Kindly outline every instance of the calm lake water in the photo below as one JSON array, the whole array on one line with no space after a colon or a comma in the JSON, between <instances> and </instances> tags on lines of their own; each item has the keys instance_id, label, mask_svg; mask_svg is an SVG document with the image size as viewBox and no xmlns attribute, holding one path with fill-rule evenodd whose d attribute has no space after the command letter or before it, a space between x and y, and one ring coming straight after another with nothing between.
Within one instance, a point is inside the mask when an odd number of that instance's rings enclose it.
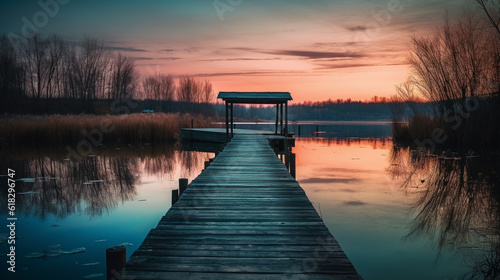
<instances>
[{"instance_id":1,"label":"calm lake water","mask_svg":"<svg viewBox=\"0 0 500 280\"><path fill-rule=\"evenodd\" d=\"M0 219L5 222L7 217L6 194L7 168L15 169L17 182L16 220L16 274L7 271L7 232L2 229L0 237L0 243L2 269L0 274L2 279L105 279L105 252L107 248L123 244L127 247L127 258L135 251L151 229L155 227L161 218L171 206L171 189L178 189L178 178L186 178L193 179L201 172L205 162L214 154L182 151L174 147L154 148L150 146L128 147L108 148L96 153L96 157L89 157L77 165L65 160L64 155L40 156L35 153L13 156L0 164L2 172L0 177L2 189L1 213ZM86 248L84 253L65 254L60 251L68 253L82 247Z\"/></svg>"},{"instance_id":2,"label":"calm lake water","mask_svg":"<svg viewBox=\"0 0 500 280\"><path fill-rule=\"evenodd\" d=\"M499 222L500 208L498 160L486 160L478 158L463 160L436 157L410 150L394 148L390 139L352 139L348 140L326 139L300 139L294 149L297 155L297 178L326 224L364 279L463 279L469 279L475 275L479 279L499 279L483 277L496 269L497 277L500 264Z\"/></svg>"},{"instance_id":3,"label":"calm lake water","mask_svg":"<svg viewBox=\"0 0 500 280\"><path fill-rule=\"evenodd\" d=\"M299 138L293 151L296 155L298 180L326 224L364 279L460 279L463 275L474 276L473 271L484 278L478 271L488 272L500 265L499 221L500 209L498 158L489 159L472 157L459 160L456 156L436 157L423 152L394 147L390 138L390 126L382 123L323 124L317 129L332 138ZM128 258L170 207L171 190L178 187L178 178L195 178L203 168L203 162L214 156L210 153L181 151L179 147L155 147L145 145L103 148L77 165L65 160L65 154L60 152L12 151L1 159L1 220L7 221L6 200L7 167L16 170L17 187L16 216L16 274L8 273L6 263L8 250L6 229L0 232L2 272L1 279L105 279L105 248L122 244L126 245ZM315 135L316 124L302 124L301 129L304 135Z\"/></svg>"}]
</instances>

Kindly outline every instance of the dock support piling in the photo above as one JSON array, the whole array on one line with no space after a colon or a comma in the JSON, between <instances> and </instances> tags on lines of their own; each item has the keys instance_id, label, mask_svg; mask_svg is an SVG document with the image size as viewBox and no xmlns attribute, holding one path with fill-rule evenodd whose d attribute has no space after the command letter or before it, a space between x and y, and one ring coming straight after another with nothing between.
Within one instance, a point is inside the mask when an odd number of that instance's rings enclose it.
<instances>
[{"instance_id":1,"label":"dock support piling","mask_svg":"<svg viewBox=\"0 0 500 280\"><path fill-rule=\"evenodd\" d=\"M288 137L288 102L285 102L285 120L284 133L285 137Z\"/></svg>"},{"instance_id":2,"label":"dock support piling","mask_svg":"<svg viewBox=\"0 0 500 280\"><path fill-rule=\"evenodd\" d=\"M290 170L289 168L290 158L289 160L290 151L288 145L288 140L285 134L284 143L284 153L285 161L285 165L288 170Z\"/></svg>"},{"instance_id":3,"label":"dock support piling","mask_svg":"<svg viewBox=\"0 0 500 280\"><path fill-rule=\"evenodd\" d=\"M119 272L126 264L126 246L117 246L106 249L106 279L108 280L115 279L119 279Z\"/></svg>"},{"instance_id":4,"label":"dock support piling","mask_svg":"<svg viewBox=\"0 0 500 280\"><path fill-rule=\"evenodd\" d=\"M296 178L296 154L294 153L290 153L290 173L293 178Z\"/></svg>"},{"instance_id":5,"label":"dock support piling","mask_svg":"<svg viewBox=\"0 0 500 280\"><path fill-rule=\"evenodd\" d=\"M282 135L284 134L283 121L283 104L280 104L280 131Z\"/></svg>"},{"instance_id":6,"label":"dock support piling","mask_svg":"<svg viewBox=\"0 0 500 280\"><path fill-rule=\"evenodd\" d=\"M234 115L233 108L234 110L234 106L233 104L235 103L230 103L231 115L231 140L234 136Z\"/></svg>"},{"instance_id":7,"label":"dock support piling","mask_svg":"<svg viewBox=\"0 0 500 280\"><path fill-rule=\"evenodd\" d=\"M228 143L230 141L229 126L229 114L228 109L229 111L229 105L227 101L225 103L226 111L225 109L226 119L226 133Z\"/></svg>"},{"instance_id":8,"label":"dock support piling","mask_svg":"<svg viewBox=\"0 0 500 280\"><path fill-rule=\"evenodd\" d=\"M179 178L179 196L183 194L183 192L187 189L188 185L188 179L186 178Z\"/></svg>"},{"instance_id":9,"label":"dock support piling","mask_svg":"<svg viewBox=\"0 0 500 280\"><path fill-rule=\"evenodd\" d=\"M194 128L194 119L191 119L191 128Z\"/></svg>"},{"instance_id":10,"label":"dock support piling","mask_svg":"<svg viewBox=\"0 0 500 280\"><path fill-rule=\"evenodd\" d=\"M299 124L298 129L298 136L301 136L301 127Z\"/></svg>"},{"instance_id":11,"label":"dock support piling","mask_svg":"<svg viewBox=\"0 0 500 280\"><path fill-rule=\"evenodd\" d=\"M279 104L276 104L276 115L275 130L275 134L278 134L278 130L279 116Z\"/></svg>"},{"instance_id":12,"label":"dock support piling","mask_svg":"<svg viewBox=\"0 0 500 280\"><path fill-rule=\"evenodd\" d=\"M179 193L178 189L174 189L173 191L172 189L172 207L179 199Z\"/></svg>"}]
</instances>

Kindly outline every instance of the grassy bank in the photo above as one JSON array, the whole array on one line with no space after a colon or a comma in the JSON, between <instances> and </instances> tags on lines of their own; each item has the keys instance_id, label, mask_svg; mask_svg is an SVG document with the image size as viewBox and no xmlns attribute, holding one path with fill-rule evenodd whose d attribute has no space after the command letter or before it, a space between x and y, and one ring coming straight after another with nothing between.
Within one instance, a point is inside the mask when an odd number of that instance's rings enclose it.
<instances>
[{"instance_id":1,"label":"grassy bank","mask_svg":"<svg viewBox=\"0 0 500 280\"><path fill-rule=\"evenodd\" d=\"M416 114L409 118L408 122L399 121L393 123L393 137L396 142L400 144L429 148L432 150L450 150L456 152L467 152L471 150L478 152L500 151L500 109L500 98L487 98L483 99L477 99L477 104L472 110L468 110L463 106L455 106L455 109L448 109L444 113L431 115L427 114Z\"/></svg>"},{"instance_id":2,"label":"grassy bank","mask_svg":"<svg viewBox=\"0 0 500 280\"><path fill-rule=\"evenodd\" d=\"M13 146L20 144L43 145L75 144L83 140L107 145L117 143L146 143L150 142L159 143L177 141L180 137L180 128L191 127L191 119L196 127L207 127L211 125L212 119L200 115L156 113L148 114L137 113L133 114L116 116L108 115L99 116L93 115L71 115L65 116L59 115L41 116L18 116L5 118L0 120L0 138L2 145Z\"/></svg>"}]
</instances>

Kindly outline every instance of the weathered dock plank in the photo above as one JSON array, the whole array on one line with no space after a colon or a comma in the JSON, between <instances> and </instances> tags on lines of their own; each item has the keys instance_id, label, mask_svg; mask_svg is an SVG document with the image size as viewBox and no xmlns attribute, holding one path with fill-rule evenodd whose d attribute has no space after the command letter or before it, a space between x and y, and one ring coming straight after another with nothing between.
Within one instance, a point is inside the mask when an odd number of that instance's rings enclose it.
<instances>
[{"instance_id":1,"label":"weathered dock plank","mask_svg":"<svg viewBox=\"0 0 500 280\"><path fill-rule=\"evenodd\" d=\"M152 229L144 241L131 257L122 273L122 279L305 279L361 279L352 264L324 224L300 186L273 152L264 136L237 134L225 148L201 174L186 189L179 200L163 217L156 228Z\"/></svg>"}]
</instances>

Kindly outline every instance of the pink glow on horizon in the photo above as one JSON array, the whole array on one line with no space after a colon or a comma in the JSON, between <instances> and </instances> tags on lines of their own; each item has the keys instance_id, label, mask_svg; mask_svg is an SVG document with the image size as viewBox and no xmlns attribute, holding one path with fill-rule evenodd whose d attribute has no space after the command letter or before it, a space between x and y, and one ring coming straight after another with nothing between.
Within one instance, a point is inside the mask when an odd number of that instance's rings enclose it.
<instances>
[{"instance_id":1,"label":"pink glow on horizon","mask_svg":"<svg viewBox=\"0 0 500 280\"><path fill-rule=\"evenodd\" d=\"M202 77L197 77L200 79L206 79L212 82L215 92L224 91L287 91L292 93L293 99L293 103L300 103L306 101L322 101L330 99L334 100L338 99L367 100L374 96L385 97L389 97L395 93L395 85L406 78L409 72L408 65L391 65L387 66L373 66L349 68L344 68L324 73L312 74L307 72L294 74L261 74L221 75ZM157 72L169 73L161 68L139 67L142 76ZM190 72L186 70L182 73L171 73L174 75L183 75Z\"/></svg>"}]
</instances>

